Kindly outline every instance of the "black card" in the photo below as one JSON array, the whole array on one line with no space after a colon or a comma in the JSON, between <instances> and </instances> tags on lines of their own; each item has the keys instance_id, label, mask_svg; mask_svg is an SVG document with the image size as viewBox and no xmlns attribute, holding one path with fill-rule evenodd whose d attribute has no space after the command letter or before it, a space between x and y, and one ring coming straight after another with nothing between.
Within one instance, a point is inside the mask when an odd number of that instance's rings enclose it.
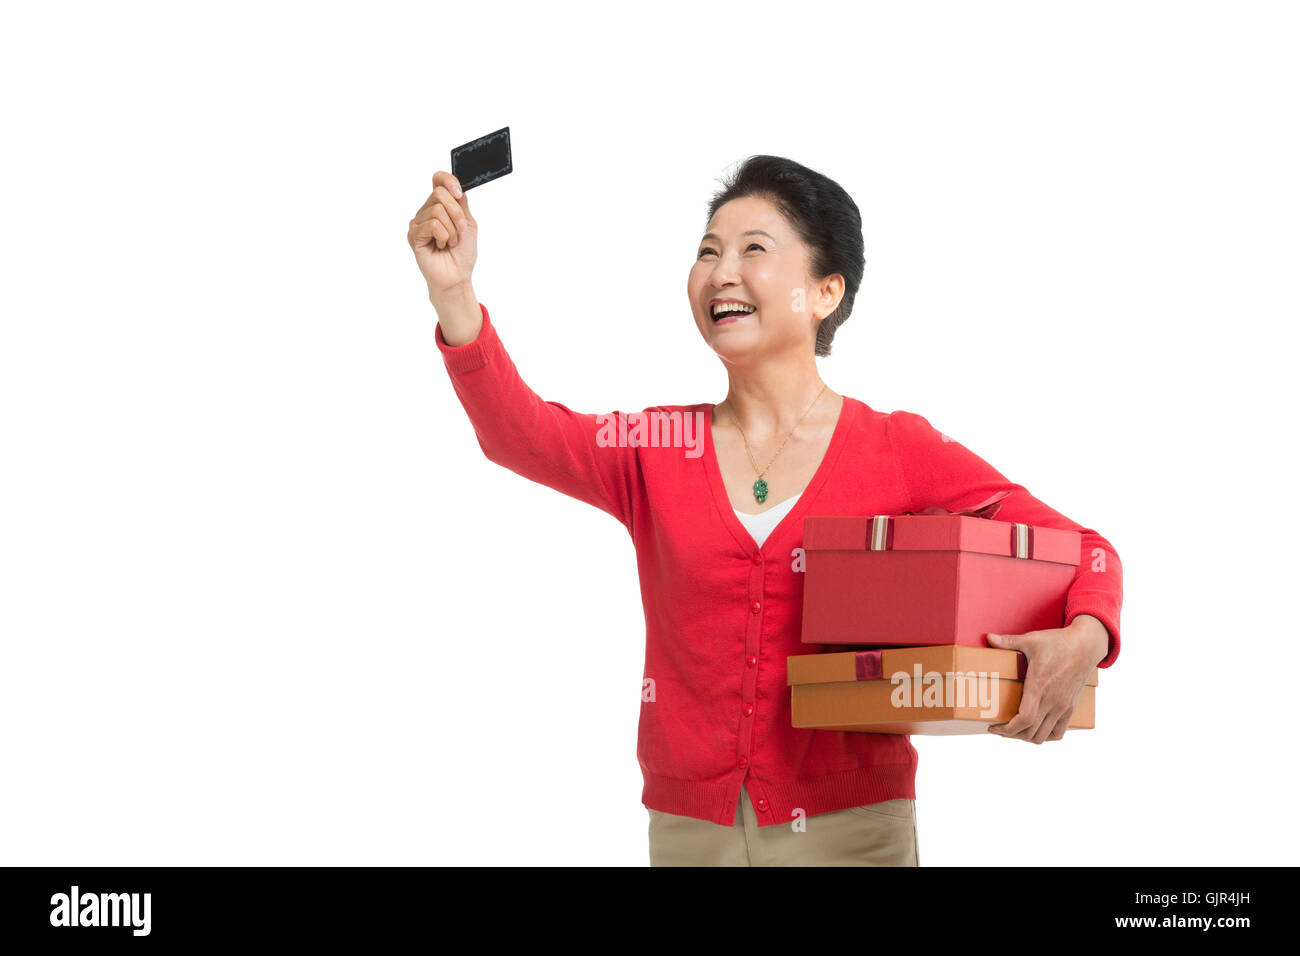
<instances>
[{"instance_id":1,"label":"black card","mask_svg":"<svg viewBox=\"0 0 1300 956\"><path fill-rule=\"evenodd\" d=\"M464 191L491 181L512 172L509 127L506 127L451 150L452 172Z\"/></svg>"}]
</instances>

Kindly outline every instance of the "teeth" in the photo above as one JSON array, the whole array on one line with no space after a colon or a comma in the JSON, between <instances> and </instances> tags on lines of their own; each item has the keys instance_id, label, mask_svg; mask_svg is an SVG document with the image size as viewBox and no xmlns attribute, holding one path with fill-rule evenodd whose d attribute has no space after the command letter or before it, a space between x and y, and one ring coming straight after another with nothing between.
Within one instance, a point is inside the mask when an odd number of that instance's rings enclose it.
<instances>
[{"instance_id":1,"label":"teeth","mask_svg":"<svg viewBox=\"0 0 1300 956\"><path fill-rule=\"evenodd\" d=\"M742 312L749 313L755 311L755 307L739 303L724 303L713 306L713 314L715 317L722 314L732 312Z\"/></svg>"}]
</instances>

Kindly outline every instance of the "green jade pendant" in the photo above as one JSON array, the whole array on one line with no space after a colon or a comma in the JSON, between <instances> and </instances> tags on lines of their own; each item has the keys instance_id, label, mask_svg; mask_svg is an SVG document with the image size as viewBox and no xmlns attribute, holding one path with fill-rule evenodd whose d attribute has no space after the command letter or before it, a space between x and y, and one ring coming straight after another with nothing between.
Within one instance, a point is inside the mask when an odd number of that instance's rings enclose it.
<instances>
[{"instance_id":1,"label":"green jade pendant","mask_svg":"<svg viewBox=\"0 0 1300 956\"><path fill-rule=\"evenodd\" d=\"M767 497L768 491L768 486L765 480L760 478L754 482L753 489L755 498L758 503L763 503Z\"/></svg>"}]
</instances>

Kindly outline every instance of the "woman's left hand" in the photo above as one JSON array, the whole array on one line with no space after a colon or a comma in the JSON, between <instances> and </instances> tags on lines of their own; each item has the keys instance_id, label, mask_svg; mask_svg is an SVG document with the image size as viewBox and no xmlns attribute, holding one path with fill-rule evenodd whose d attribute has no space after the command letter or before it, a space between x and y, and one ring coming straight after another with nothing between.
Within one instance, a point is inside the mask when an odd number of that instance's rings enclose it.
<instances>
[{"instance_id":1,"label":"woman's left hand","mask_svg":"<svg viewBox=\"0 0 1300 956\"><path fill-rule=\"evenodd\" d=\"M1033 631L1017 635L988 634L989 644L994 647L1022 651L1028 663L1018 714L1005 723L989 725L989 732L1040 744L1046 740L1059 740L1064 736L1081 690L1089 673L1105 656L1109 647L1109 633L1100 620L1090 615L1079 615L1065 628Z\"/></svg>"}]
</instances>

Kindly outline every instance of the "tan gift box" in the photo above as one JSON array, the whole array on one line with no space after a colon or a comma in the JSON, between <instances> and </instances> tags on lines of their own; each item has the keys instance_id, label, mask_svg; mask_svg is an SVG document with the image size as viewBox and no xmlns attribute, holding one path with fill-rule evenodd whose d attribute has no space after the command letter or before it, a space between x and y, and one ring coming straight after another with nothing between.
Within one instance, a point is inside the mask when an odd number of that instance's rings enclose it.
<instances>
[{"instance_id":1,"label":"tan gift box","mask_svg":"<svg viewBox=\"0 0 1300 956\"><path fill-rule=\"evenodd\" d=\"M1023 654L1015 650L954 645L936 645L921 647L893 648L790 656L787 660L787 683L791 687L792 725L799 728L898 734L945 735L987 733L988 725L1007 722L1018 712L1027 662ZM1070 729L1092 729L1095 723L1095 693L1099 671L1094 667L1081 691L1068 725Z\"/></svg>"}]
</instances>

